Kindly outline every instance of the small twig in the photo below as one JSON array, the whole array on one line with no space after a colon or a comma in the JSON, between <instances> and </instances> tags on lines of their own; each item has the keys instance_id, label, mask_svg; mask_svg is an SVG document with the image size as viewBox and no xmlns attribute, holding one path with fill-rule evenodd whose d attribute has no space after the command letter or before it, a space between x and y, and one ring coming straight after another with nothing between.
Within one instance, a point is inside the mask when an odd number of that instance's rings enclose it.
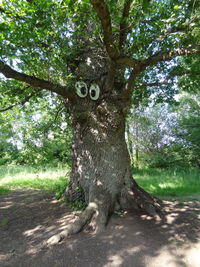
<instances>
[{"instance_id":1,"label":"small twig","mask_svg":"<svg viewBox=\"0 0 200 267\"><path fill-rule=\"evenodd\" d=\"M29 101L32 96L36 95L35 91L34 93L33 93L29 95L21 101L17 102L14 104L2 109L0 109L0 113L7 111L15 107L16 106L20 105L24 105L25 103Z\"/></svg>"},{"instance_id":2,"label":"small twig","mask_svg":"<svg viewBox=\"0 0 200 267\"><path fill-rule=\"evenodd\" d=\"M53 125L56 121L59 115L59 114L64 108L62 105L57 111L55 116L53 120L43 131L44 132L48 132L49 130Z\"/></svg>"}]
</instances>

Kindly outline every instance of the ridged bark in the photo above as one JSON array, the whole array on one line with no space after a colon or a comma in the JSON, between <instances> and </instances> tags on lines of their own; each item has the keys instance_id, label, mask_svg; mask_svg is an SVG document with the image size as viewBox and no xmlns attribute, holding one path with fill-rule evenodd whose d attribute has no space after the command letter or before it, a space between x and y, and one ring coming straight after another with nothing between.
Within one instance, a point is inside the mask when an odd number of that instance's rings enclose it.
<instances>
[{"instance_id":1,"label":"ridged bark","mask_svg":"<svg viewBox=\"0 0 200 267\"><path fill-rule=\"evenodd\" d=\"M73 120L74 133L73 150L73 161L72 174L70 184L66 191L66 197L71 201L83 199L88 206L76 222L58 235L51 238L47 244L54 244L70 234L80 231L92 218L95 223L96 233L100 232L105 228L109 215L116 209L128 210L133 209L143 209L154 217L161 208L159 201L138 186L132 176L131 163L125 139L125 115L119 105L115 105L102 101L92 109L84 116L79 113L74 113Z\"/></svg>"}]
</instances>

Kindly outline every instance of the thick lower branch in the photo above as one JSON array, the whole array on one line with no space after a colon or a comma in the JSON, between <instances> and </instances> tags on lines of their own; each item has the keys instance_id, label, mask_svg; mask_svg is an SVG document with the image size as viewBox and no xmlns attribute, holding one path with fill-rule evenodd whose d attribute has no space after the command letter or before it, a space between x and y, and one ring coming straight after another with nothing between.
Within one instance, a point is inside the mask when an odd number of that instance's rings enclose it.
<instances>
[{"instance_id":1,"label":"thick lower branch","mask_svg":"<svg viewBox=\"0 0 200 267\"><path fill-rule=\"evenodd\" d=\"M37 78L38 77L31 76L17 71L13 69L2 61L0 61L0 73L1 73L7 78L11 78L20 81L24 82L32 86L32 87L38 89L36 90L46 89L50 91L54 92L60 95L68 98L72 98L73 97L72 93L67 87L52 83L52 82Z\"/></svg>"}]
</instances>

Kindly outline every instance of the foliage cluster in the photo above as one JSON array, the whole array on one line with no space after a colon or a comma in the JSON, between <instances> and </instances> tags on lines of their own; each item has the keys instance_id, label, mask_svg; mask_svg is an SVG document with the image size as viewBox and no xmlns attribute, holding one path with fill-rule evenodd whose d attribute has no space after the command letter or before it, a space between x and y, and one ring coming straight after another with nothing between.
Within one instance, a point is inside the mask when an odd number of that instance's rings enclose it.
<instances>
[{"instance_id":1,"label":"foliage cluster","mask_svg":"<svg viewBox=\"0 0 200 267\"><path fill-rule=\"evenodd\" d=\"M192 94L184 93L179 98L178 102L174 105L159 104L159 105L148 107L143 106L134 110L130 114L128 121L128 142L131 147L133 162L136 168L138 165L144 167L167 168L179 166L182 167L190 166L199 167L200 151L200 142L199 138L200 126L200 103L198 94Z\"/></svg>"},{"instance_id":2,"label":"foliage cluster","mask_svg":"<svg viewBox=\"0 0 200 267\"><path fill-rule=\"evenodd\" d=\"M68 119L68 115L62 106L62 104L59 98L46 92L44 95L45 98L37 101L26 103L23 107L19 106L0 114L1 123L0 124L0 165L14 163L14 164L45 165L51 164L56 165L61 162L69 164L70 160L71 136L71 130L70 123Z\"/></svg>"},{"instance_id":3,"label":"foliage cluster","mask_svg":"<svg viewBox=\"0 0 200 267\"><path fill-rule=\"evenodd\" d=\"M180 166L184 167L189 166L200 166L200 142L199 138L200 126L200 102L198 94L186 94L185 92L176 105L163 104L159 104L146 107L142 106L136 108L132 110L127 121L127 126L129 149L131 145L132 156L135 167L140 166L146 167L165 168ZM45 100L33 105L26 104L22 111L18 108L2 113L1 118L0 130L1 134L0 153L0 165L10 164L49 165L55 166L60 163L70 164L70 160L71 140L72 134L67 114L60 109L58 104L49 103ZM47 93L46 99L49 97Z\"/></svg>"}]
</instances>

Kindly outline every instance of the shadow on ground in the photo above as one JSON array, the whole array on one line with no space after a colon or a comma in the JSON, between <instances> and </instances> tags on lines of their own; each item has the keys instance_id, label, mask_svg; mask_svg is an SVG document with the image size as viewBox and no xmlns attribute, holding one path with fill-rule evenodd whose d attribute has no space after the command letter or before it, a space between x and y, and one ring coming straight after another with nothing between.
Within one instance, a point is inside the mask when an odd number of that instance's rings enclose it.
<instances>
[{"instance_id":1,"label":"shadow on ground","mask_svg":"<svg viewBox=\"0 0 200 267\"><path fill-rule=\"evenodd\" d=\"M0 195L0 267L9 266L25 267L29 266L46 267L55 267L59 266L68 267L101 267L117 266L138 267L146 266L153 267L178 267L176 266L186 267L190 266L195 267L200 266L200 227L199 220L200 202L165 202L165 213L161 221L155 220L141 213L134 213L120 214L112 216L106 230L103 234L96 236L86 231L80 233L65 240L56 246L46 249L41 249L41 243L65 227L66 223L74 220L77 214L66 207L64 203L54 200L50 194L29 190L20 190L4 195Z\"/></svg>"}]
</instances>

